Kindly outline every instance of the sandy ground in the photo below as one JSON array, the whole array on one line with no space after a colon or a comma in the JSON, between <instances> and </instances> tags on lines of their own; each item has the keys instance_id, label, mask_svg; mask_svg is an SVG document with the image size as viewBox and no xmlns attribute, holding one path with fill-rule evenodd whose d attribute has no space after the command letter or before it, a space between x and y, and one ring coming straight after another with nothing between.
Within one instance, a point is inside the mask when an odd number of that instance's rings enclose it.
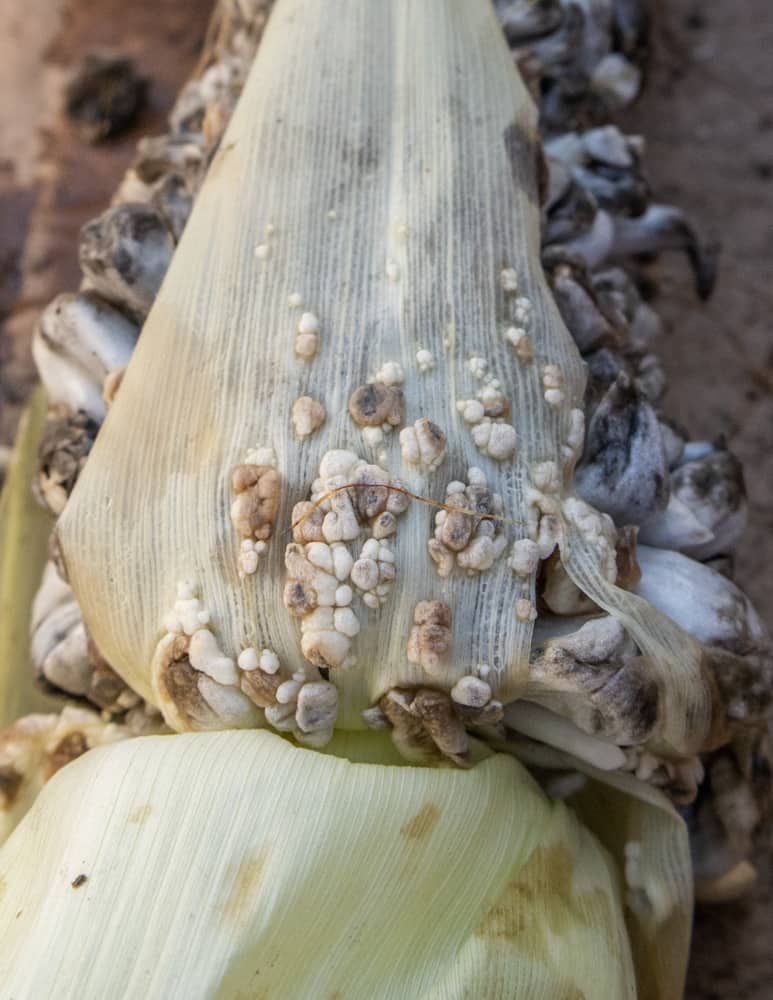
<instances>
[{"instance_id":1,"label":"sandy ground","mask_svg":"<svg viewBox=\"0 0 773 1000\"><path fill-rule=\"evenodd\" d=\"M737 578L773 628L773 324L773 4L765 0L662 0L647 94L625 118L626 129L647 136L649 175L659 197L688 209L707 238L721 243L720 283L708 305L697 304L685 262L671 257L659 266L660 310L669 331L657 348L671 380L666 409L695 435L712 439L724 435L746 466L752 517L737 559ZM0 260L0 442L7 443L32 374L28 342L36 313L54 293L77 286L76 246L78 227L106 205L140 135L160 131L172 98L195 62L211 0L0 0L0 23L9 27L0 41ZM694 1000L764 1000L773 995L773 871L770 849L759 851L760 884L753 898L742 904L697 910L688 998ZM128 136L94 149L86 149L67 128L58 109L61 84L83 50L108 45L133 56L151 79L150 105Z\"/></svg>"},{"instance_id":2,"label":"sandy ground","mask_svg":"<svg viewBox=\"0 0 773 1000\"><path fill-rule=\"evenodd\" d=\"M720 279L714 296L704 307L695 303L687 270L681 260L669 259L661 266L659 311L667 322L667 334L656 348L671 382L665 409L696 435L711 439L723 434L745 466L751 518L737 555L736 578L773 629L773 278L773 4L764 0L662 0L647 90L638 107L625 115L626 127L647 136L647 165L652 185L663 199L686 208L707 238L721 244ZM695 921L693 958L687 995L690 1000L767 1000L773 996L773 847L770 836L756 857L761 880L752 898L740 904L698 908Z\"/></svg>"}]
</instances>

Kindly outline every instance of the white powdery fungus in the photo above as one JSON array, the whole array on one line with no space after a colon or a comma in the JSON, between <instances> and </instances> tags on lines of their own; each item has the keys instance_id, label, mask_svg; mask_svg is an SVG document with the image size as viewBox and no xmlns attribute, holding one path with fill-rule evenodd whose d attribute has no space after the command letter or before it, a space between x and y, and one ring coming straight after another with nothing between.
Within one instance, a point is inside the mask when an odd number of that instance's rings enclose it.
<instances>
[{"instance_id":1,"label":"white powdery fungus","mask_svg":"<svg viewBox=\"0 0 773 1000\"><path fill-rule=\"evenodd\" d=\"M420 418L411 426L404 428L399 435L402 458L409 464L422 465L431 470L437 469L444 459L447 451L447 439L445 434L439 426L427 418Z\"/></svg>"},{"instance_id":2,"label":"white powdery fungus","mask_svg":"<svg viewBox=\"0 0 773 1000\"><path fill-rule=\"evenodd\" d=\"M450 482L446 489L445 508L436 513L434 536L428 542L428 551L441 578L448 576L456 565L473 575L489 569L506 548L507 540L502 521L503 505L501 497L489 490L485 474L479 468L471 467L468 471L468 484L458 481Z\"/></svg>"},{"instance_id":3,"label":"white powdery fungus","mask_svg":"<svg viewBox=\"0 0 773 1000\"><path fill-rule=\"evenodd\" d=\"M295 339L295 352L298 357L309 362L316 354L319 347L319 336L320 326L318 318L312 312L304 312L301 317L297 327Z\"/></svg>"},{"instance_id":4,"label":"white powdery fungus","mask_svg":"<svg viewBox=\"0 0 773 1000\"><path fill-rule=\"evenodd\" d=\"M308 396L302 396L293 403L291 418L296 435L301 438L309 437L322 426L326 417L326 412L322 403Z\"/></svg>"},{"instance_id":5,"label":"white powdery fungus","mask_svg":"<svg viewBox=\"0 0 773 1000\"><path fill-rule=\"evenodd\" d=\"M416 354L416 361L420 373L427 373L435 368L435 359L433 354L427 349L420 348Z\"/></svg>"}]
</instances>

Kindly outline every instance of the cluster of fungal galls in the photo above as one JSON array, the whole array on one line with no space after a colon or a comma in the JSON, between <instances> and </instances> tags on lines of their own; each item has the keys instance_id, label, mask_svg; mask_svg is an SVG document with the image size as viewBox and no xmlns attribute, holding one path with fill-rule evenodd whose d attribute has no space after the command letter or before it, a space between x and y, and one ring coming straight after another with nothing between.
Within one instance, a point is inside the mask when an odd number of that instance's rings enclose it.
<instances>
[{"instance_id":1,"label":"cluster of fungal galls","mask_svg":"<svg viewBox=\"0 0 773 1000\"><path fill-rule=\"evenodd\" d=\"M428 551L441 577L448 577L456 565L472 575L489 569L506 548L507 539L502 520L504 508L501 496L491 491L484 473L478 467L471 467L467 474L468 482L452 481L446 487L445 507L436 513L434 537L428 541Z\"/></svg>"},{"instance_id":2,"label":"cluster of fungal galls","mask_svg":"<svg viewBox=\"0 0 773 1000\"><path fill-rule=\"evenodd\" d=\"M312 746L322 746L331 738L337 711L337 689L309 663L291 674L281 666L279 659L272 650L249 647L242 650L235 661L221 650L212 628L209 612L198 596L195 584L185 580L177 586L177 600L164 622L166 633L159 643L154 660L153 682L168 721L184 728L209 728L213 725L247 727L259 724L261 718L255 709L262 710L265 721L278 731L291 732L299 742Z\"/></svg>"},{"instance_id":3,"label":"cluster of fungal galls","mask_svg":"<svg viewBox=\"0 0 773 1000\"><path fill-rule=\"evenodd\" d=\"M284 603L289 613L300 620L302 653L309 662L320 668L345 668L353 665L352 642L361 627L352 605L354 594L358 593L366 607L377 608L388 598L395 576L395 556L390 540L397 530L397 519L410 502L398 483L378 466L363 461L354 452L333 449L323 456L319 469L319 476L312 485L311 499L295 505L293 512L293 542L286 547L285 559L288 575L284 593ZM365 527L370 537L352 551L353 543L358 542Z\"/></svg>"}]
</instances>

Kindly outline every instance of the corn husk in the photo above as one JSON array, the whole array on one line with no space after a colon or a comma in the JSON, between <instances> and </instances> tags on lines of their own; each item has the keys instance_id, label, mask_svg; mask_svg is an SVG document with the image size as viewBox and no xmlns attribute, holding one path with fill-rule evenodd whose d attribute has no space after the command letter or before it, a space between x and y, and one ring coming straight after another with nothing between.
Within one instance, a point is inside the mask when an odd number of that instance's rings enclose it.
<instances>
[{"instance_id":1,"label":"corn husk","mask_svg":"<svg viewBox=\"0 0 773 1000\"><path fill-rule=\"evenodd\" d=\"M240 100L95 448L59 525L72 584L99 649L135 690L164 709L167 721L177 729L237 724L232 715L195 719L164 699L153 665L178 580L196 580L221 650L234 661L245 646L270 647L291 673L303 665L298 624L283 611L284 551L295 503L306 498L326 452L343 447L381 465L416 493L442 501L446 484L478 466L503 500L509 539L526 537L530 488L536 463L552 462L568 476L573 462L565 456L573 409L582 404L584 379L580 356L557 311L540 266L536 115L489 4L433 0L421 4L342 1L332 18L327 3L279 0ZM476 663L492 666L495 696L504 702L522 694L527 680L532 620L512 609L535 601L534 577L517 577L502 558L482 574L439 576L426 552L435 510L418 501L401 517L396 538L397 579L391 596L375 614L354 598L361 631L354 644L358 668L336 672L340 726L361 727L361 713L391 688L428 683L424 669L405 658L414 607L422 600L444 600L453 612L453 656L434 683L448 689ZM596 536L565 518L561 545L567 572L599 605L623 619L665 691L653 744L663 752L692 753L711 737L713 692L699 645L642 600L625 594L606 579ZM448 457L438 469L422 471L402 460L395 433L373 454L346 410L351 393L389 361L403 367L407 424L427 416L448 435ZM255 576L240 578L239 541L228 518L231 471L256 443L274 449L282 485L275 531ZM479 389L469 361L476 357L504 384L518 441L515 456L496 462L478 449L455 404ZM514 305L502 287L502 269L512 269L531 308L534 361L519 360L504 336ZM295 358L294 335L299 316L288 304L295 293L320 321L319 352L309 364ZM301 440L292 433L291 408L301 395L325 402L326 420L319 432ZM543 382L546 364L559 368L562 388L549 402ZM435 371L420 376L415 360L420 347L435 358ZM256 724L247 711L240 725Z\"/></svg>"},{"instance_id":2,"label":"corn husk","mask_svg":"<svg viewBox=\"0 0 773 1000\"><path fill-rule=\"evenodd\" d=\"M620 874L605 851L562 803L550 804L518 762L503 754L491 755L470 772L399 766L386 735L336 735L330 755L297 748L270 732L233 732L142 738L90 752L55 775L0 853L0 912L6 932L0 945L0 980L8 996L111 997L433 997L583 996L613 1000L636 996L632 957L625 930ZM650 859L668 897L672 870L686 867L684 837L665 838ZM650 937L635 954L638 963L673 964L673 952L654 955L658 943ZM671 970L673 984L683 972L684 952ZM674 997L664 985L640 996ZM684 932L685 913L679 908L669 911Z\"/></svg>"},{"instance_id":3,"label":"corn husk","mask_svg":"<svg viewBox=\"0 0 773 1000\"><path fill-rule=\"evenodd\" d=\"M30 659L29 636L31 606L46 563L48 538L52 523L50 516L36 503L31 490L32 479L37 467L37 448L46 420L46 397L41 387L34 391L21 420L0 501L0 729L19 716L27 713L49 709L58 704L34 686Z\"/></svg>"}]
</instances>

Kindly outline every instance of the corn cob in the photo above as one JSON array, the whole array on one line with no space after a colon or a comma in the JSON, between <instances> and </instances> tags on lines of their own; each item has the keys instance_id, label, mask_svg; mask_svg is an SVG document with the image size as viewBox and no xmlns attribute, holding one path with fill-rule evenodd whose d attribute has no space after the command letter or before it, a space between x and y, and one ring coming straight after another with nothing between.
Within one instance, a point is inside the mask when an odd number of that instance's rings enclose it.
<instances>
[{"instance_id":1,"label":"corn cob","mask_svg":"<svg viewBox=\"0 0 773 1000\"><path fill-rule=\"evenodd\" d=\"M268 649L245 632L246 613L217 600L205 608L211 575L200 593L187 582L168 596L172 614L147 625L149 635L168 630L155 651L155 675L147 670L152 656L120 648L118 623L100 605L78 562L92 570L94 549L86 549L91 510L83 499L102 446L102 474L120 411L136 414L145 386L127 381L60 531L76 591L105 638L101 644L120 673L179 729L259 724L256 706L273 726L315 746L330 738L336 711L343 727L386 726L408 759L472 762L467 728L528 758L545 741L608 770L630 770L668 789L679 802L694 797L701 770L696 755L766 717L770 684L767 639L752 609L732 584L682 555L635 547L625 525L640 525L640 540L707 559L726 552L743 523L743 496L737 466L725 452L686 442L655 413L663 382L646 348L658 321L624 272L609 265L660 245L685 247L695 261L699 290L706 291L711 269L685 219L661 205L641 210L638 147L610 127L548 142L549 179L543 240L551 248L545 262L558 310L590 368L584 406L588 429L572 495L566 479L583 449L581 418L582 375L555 309L531 263L536 235L532 208L507 207L529 238L485 278L511 309L506 322L491 321L523 370L538 372L538 389L496 378L504 356L489 334L459 352L456 329L435 318L415 351L368 344L362 381L348 400L331 369L320 370L317 397L329 390L338 404L321 408L314 395L296 399L294 430L303 441L297 452L278 414L267 422L293 458L278 464L268 448L236 459L234 538L214 533L235 605L239 588L256 586L258 609L280 605L282 543L272 523L294 525L295 540L287 546L286 607L304 621L327 607L337 607L302 629L303 654L313 667L294 671L286 625L277 624ZM83 259L90 294L106 295L136 320L144 317L181 228L170 213L122 206L86 232ZM391 537L406 533L418 551L428 516L436 528L428 546L439 580L416 568L417 581L400 580L399 611L390 610ZM333 349L337 305L327 297L322 315L300 313L294 347L313 374ZM374 659L355 632L352 590L367 608L383 608L383 624L365 628L391 651L385 673L369 668ZM266 221L245 286L270 273L292 221ZM296 516L286 493L301 494L307 452L332 428L334 438L359 447L320 452L319 481ZM383 262L386 287L411 285L410 226L396 223L394 255ZM505 588L516 620L505 620L483 592L475 622L497 624L486 642L472 632L468 593ZM139 290L106 263L119 246L147 262ZM614 88L594 74L588 112L576 101L566 123L582 125ZM525 127L509 137L526 189L533 144ZM102 365L95 392L57 400L98 420ZM622 581L682 626L685 633L608 585ZM463 479L436 475L456 452L472 463ZM345 557L348 525L358 534L369 520L372 540ZM693 673L682 687L667 672L677 649ZM197 482L195 492L222 498L230 469L225 467L214 486ZM310 606L309 592L328 587L331 576L335 604ZM418 497L435 498L446 482L445 508L427 515ZM187 92L184 121L206 122L206 110L192 111L196 84ZM616 185L589 175L599 163L620 169ZM146 339L164 335L159 306L146 324ZM442 430L431 417L443 394L449 429ZM225 170L230 141L245 142L236 128L219 148ZM543 121L556 122L556 95L544 101ZM674 577L702 599L678 601ZM394 438L406 412L423 415ZM510 4L505 23L511 40L517 4ZM441 397L422 387L442 374ZM300 310L301 292L290 291L286 308ZM339 524L328 539L320 512ZM216 79L241 80L231 63ZM558 447L561 417L571 454ZM328 228L344 220L343 210L332 208ZM315 300L322 299L325 281L314 276ZM107 489L121 497L130 490L123 481ZM386 474L401 459L400 480ZM166 471L176 461L173 453L159 463ZM231 110L220 98L218 122ZM455 400L456 384L473 387ZM159 569L176 558L165 549ZM360 451L377 461L356 464ZM347 663L354 644L360 665ZM594 515L585 500L612 517ZM135 177L125 187L137 196ZM207 456L219 450L207 439Z\"/></svg>"}]
</instances>

